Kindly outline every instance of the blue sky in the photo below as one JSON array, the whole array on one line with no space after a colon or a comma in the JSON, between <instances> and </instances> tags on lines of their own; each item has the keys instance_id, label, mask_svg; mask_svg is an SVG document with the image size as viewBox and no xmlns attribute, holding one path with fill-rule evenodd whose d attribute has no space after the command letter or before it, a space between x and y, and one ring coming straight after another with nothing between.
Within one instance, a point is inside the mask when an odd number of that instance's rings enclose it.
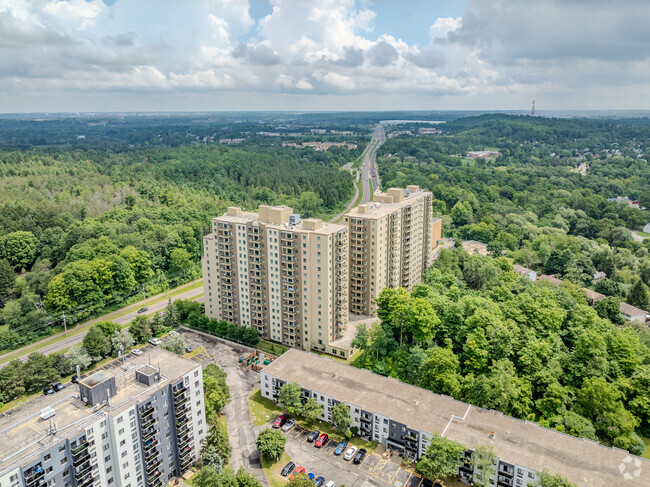
<instances>
[{"instance_id":1,"label":"blue sky","mask_svg":"<svg viewBox=\"0 0 650 487\"><path fill-rule=\"evenodd\" d=\"M184 2L173 0L0 0L0 112L77 111L248 110L528 109L533 98L540 109L650 109L650 28L650 2L631 0L373 0L197 0Z\"/></svg>"}]
</instances>

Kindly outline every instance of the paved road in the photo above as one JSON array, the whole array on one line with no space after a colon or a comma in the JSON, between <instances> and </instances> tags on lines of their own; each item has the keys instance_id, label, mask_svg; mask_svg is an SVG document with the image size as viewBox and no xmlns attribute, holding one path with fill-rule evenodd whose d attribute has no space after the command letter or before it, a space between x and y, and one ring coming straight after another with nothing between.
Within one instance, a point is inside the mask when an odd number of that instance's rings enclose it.
<instances>
[{"instance_id":1,"label":"paved road","mask_svg":"<svg viewBox=\"0 0 650 487\"><path fill-rule=\"evenodd\" d=\"M253 426L249 416L248 397L254 389L260 388L259 373L248 371L242 366L238 364L238 358L244 354L243 349L216 341L188 331L181 331L187 343L194 348L203 346L208 356L199 356L198 360L204 364L211 363L216 363L222 367L227 375L226 380L231 396L231 401L224 407L223 412L226 417L230 443L233 449L230 460L230 465L235 472L241 465L254 475L264 486L268 486L262 467L257 458L256 438L262 427Z\"/></svg>"},{"instance_id":2,"label":"paved road","mask_svg":"<svg viewBox=\"0 0 650 487\"><path fill-rule=\"evenodd\" d=\"M24 362L31 353L38 352L47 355L64 350L72 346L82 342L87 330L79 333L69 336L62 340L52 344L46 345L42 347L24 354L14 356ZM191 299L203 292L203 287L194 289L178 295L172 298L172 302L178 299ZM115 323L122 325L129 323L139 315L136 308L134 311L124 316L111 320ZM168 300L148 306L147 314L154 312L158 312L166 308ZM89 322L88 328L93 324L105 319L109 319L110 315L119 314L118 311ZM0 369L9 363L0 364ZM129 308L134 306L130 304ZM142 304L137 305L142 307ZM48 337L48 340L53 337Z\"/></svg>"},{"instance_id":3,"label":"paved road","mask_svg":"<svg viewBox=\"0 0 650 487\"><path fill-rule=\"evenodd\" d=\"M362 204L370 201L375 190L379 189L380 185L380 181L376 164L376 155L378 148L385 142L385 130L383 124L378 124L374 131L372 140L369 149L364 156L363 163L361 170L361 182L363 190ZM372 179L372 189L369 188L368 181Z\"/></svg>"}]
</instances>

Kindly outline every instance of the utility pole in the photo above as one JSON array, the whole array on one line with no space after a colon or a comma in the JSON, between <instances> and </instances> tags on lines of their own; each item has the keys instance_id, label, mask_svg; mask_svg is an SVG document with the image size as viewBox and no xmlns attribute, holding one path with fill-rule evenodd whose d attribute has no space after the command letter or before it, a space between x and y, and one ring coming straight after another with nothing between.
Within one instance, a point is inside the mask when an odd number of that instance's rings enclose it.
<instances>
[{"instance_id":1,"label":"utility pole","mask_svg":"<svg viewBox=\"0 0 650 487\"><path fill-rule=\"evenodd\" d=\"M66 319L65 312L63 312L62 315L63 324L64 324L65 333L66 337L68 335Z\"/></svg>"}]
</instances>

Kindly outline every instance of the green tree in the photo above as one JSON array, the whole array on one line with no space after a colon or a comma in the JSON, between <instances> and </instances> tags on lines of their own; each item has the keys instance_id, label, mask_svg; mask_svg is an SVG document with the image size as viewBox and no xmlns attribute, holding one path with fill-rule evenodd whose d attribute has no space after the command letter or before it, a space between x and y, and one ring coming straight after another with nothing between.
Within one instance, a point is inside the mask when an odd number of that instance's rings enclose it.
<instances>
[{"instance_id":1,"label":"green tree","mask_svg":"<svg viewBox=\"0 0 650 487\"><path fill-rule=\"evenodd\" d=\"M191 255L188 251L182 248L175 248L170 252L169 257L169 268L171 272L183 272L187 269L191 267L193 263Z\"/></svg>"},{"instance_id":2,"label":"green tree","mask_svg":"<svg viewBox=\"0 0 650 487\"><path fill-rule=\"evenodd\" d=\"M277 461L284 452L286 442L286 438L279 430L271 429L265 429L259 433L256 442L257 447L261 454L265 456L267 459Z\"/></svg>"},{"instance_id":3,"label":"green tree","mask_svg":"<svg viewBox=\"0 0 650 487\"><path fill-rule=\"evenodd\" d=\"M4 250L6 258L13 268L17 270L30 267L34 263L36 256L37 239L32 232L24 231L18 231L4 235Z\"/></svg>"},{"instance_id":4,"label":"green tree","mask_svg":"<svg viewBox=\"0 0 650 487\"><path fill-rule=\"evenodd\" d=\"M428 350L426 358L422 367L417 384L439 394L444 394L454 396L460 392L460 368L457 356L450 349L437 347Z\"/></svg>"},{"instance_id":5,"label":"green tree","mask_svg":"<svg viewBox=\"0 0 650 487\"><path fill-rule=\"evenodd\" d=\"M453 223L457 226L461 226L470 224L473 220L473 211L471 206L468 201L462 202L458 201L453 207L451 213L451 218Z\"/></svg>"},{"instance_id":6,"label":"green tree","mask_svg":"<svg viewBox=\"0 0 650 487\"><path fill-rule=\"evenodd\" d=\"M212 466L206 465L198 471L192 481L193 487L220 487L219 481L220 477L219 473Z\"/></svg>"},{"instance_id":7,"label":"green tree","mask_svg":"<svg viewBox=\"0 0 650 487\"><path fill-rule=\"evenodd\" d=\"M102 321L94 325L100 328L106 337L110 338L114 335L116 331L120 331L121 327L120 325L111 321Z\"/></svg>"},{"instance_id":8,"label":"green tree","mask_svg":"<svg viewBox=\"0 0 650 487\"><path fill-rule=\"evenodd\" d=\"M604 299L599 300L594 303L594 307L599 317L610 320L615 324L622 324L624 321L620 311L620 298L613 296L609 296Z\"/></svg>"},{"instance_id":9,"label":"green tree","mask_svg":"<svg viewBox=\"0 0 650 487\"><path fill-rule=\"evenodd\" d=\"M111 339L112 350L116 353L121 351L122 355L128 353L131 348L135 343L133 338L127 329L122 329L124 330L115 331L112 336Z\"/></svg>"},{"instance_id":10,"label":"green tree","mask_svg":"<svg viewBox=\"0 0 650 487\"><path fill-rule=\"evenodd\" d=\"M238 487L263 487L260 481L242 467L240 467L236 473L236 478Z\"/></svg>"},{"instance_id":11,"label":"green tree","mask_svg":"<svg viewBox=\"0 0 650 487\"><path fill-rule=\"evenodd\" d=\"M631 305L644 310L648 310L649 306L648 293L648 287L644 284L640 278L637 278L630 291L627 297L627 302Z\"/></svg>"},{"instance_id":12,"label":"green tree","mask_svg":"<svg viewBox=\"0 0 650 487\"><path fill-rule=\"evenodd\" d=\"M23 365L21 369L25 386L26 392L31 393L39 391L53 382L61 378L58 371L53 367L53 363L49 357L37 352L30 354L27 360Z\"/></svg>"},{"instance_id":13,"label":"green tree","mask_svg":"<svg viewBox=\"0 0 650 487\"><path fill-rule=\"evenodd\" d=\"M6 259L2 259L0 262L0 296L6 296L14 286L16 280L16 276L14 270Z\"/></svg>"},{"instance_id":14,"label":"green tree","mask_svg":"<svg viewBox=\"0 0 650 487\"><path fill-rule=\"evenodd\" d=\"M217 415L211 415L207 420L209 427L208 434L204 441L204 445L212 447L224 462L227 465L229 461L232 450L229 440L228 433L226 427L221 424Z\"/></svg>"},{"instance_id":15,"label":"green tree","mask_svg":"<svg viewBox=\"0 0 650 487\"><path fill-rule=\"evenodd\" d=\"M492 486L491 479L495 473L497 456L491 445L480 445L472 453L471 461L474 466L473 485L479 487L488 487Z\"/></svg>"},{"instance_id":16,"label":"green tree","mask_svg":"<svg viewBox=\"0 0 650 487\"><path fill-rule=\"evenodd\" d=\"M144 316L138 316L130 323L129 331L133 337L136 343L144 343L148 341L153 335L150 327L147 320Z\"/></svg>"},{"instance_id":17,"label":"green tree","mask_svg":"<svg viewBox=\"0 0 650 487\"><path fill-rule=\"evenodd\" d=\"M218 487L239 487L239 485L235 473L229 468L225 468L221 473L215 486Z\"/></svg>"},{"instance_id":18,"label":"green tree","mask_svg":"<svg viewBox=\"0 0 650 487\"><path fill-rule=\"evenodd\" d=\"M79 345L71 347L66 354L70 362L75 369L78 365L82 371L91 366L93 361L87 350L83 346Z\"/></svg>"},{"instance_id":19,"label":"green tree","mask_svg":"<svg viewBox=\"0 0 650 487\"><path fill-rule=\"evenodd\" d=\"M217 364L210 364L203 370L204 390L204 395L206 406L206 415L208 419L220 411L230 400L230 392L226 382L226 374Z\"/></svg>"},{"instance_id":20,"label":"green tree","mask_svg":"<svg viewBox=\"0 0 650 487\"><path fill-rule=\"evenodd\" d=\"M172 329L177 328L180 324L177 308L173 303L170 296L163 319L163 325L168 328Z\"/></svg>"},{"instance_id":21,"label":"green tree","mask_svg":"<svg viewBox=\"0 0 650 487\"><path fill-rule=\"evenodd\" d=\"M578 487L577 484L571 483L564 477L560 475L554 475L550 473L546 468L539 475L538 480L534 483L528 483L528 487Z\"/></svg>"},{"instance_id":22,"label":"green tree","mask_svg":"<svg viewBox=\"0 0 650 487\"><path fill-rule=\"evenodd\" d=\"M457 475L459 467L462 465L461 456L467 449L465 446L458 442L443 437L436 433L430 440L430 445L425 453L416 464L417 471L427 478L444 478Z\"/></svg>"},{"instance_id":23,"label":"green tree","mask_svg":"<svg viewBox=\"0 0 650 487\"><path fill-rule=\"evenodd\" d=\"M288 482L287 487L313 487L314 483L304 472L299 474L295 474L293 478Z\"/></svg>"},{"instance_id":24,"label":"green tree","mask_svg":"<svg viewBox=\"0 0 650 487\"><path fill-rule=\"evenodd\" d=\"M162 335L166 330L163 319L157 312L150 321L149 325L151 329L152 335L157 337Z\"/></svg>"},{"instance_id":25,"label":"green tree","mask_svg":"<svg viewBox=\"0 0 650 487\"><path fill-rule=\"evenodd\" d=\"M330 423L340 431L344 433L347 433L352 423L350 415L350 409L345 403L339 402L331 409Z\"/></svg>"},{"instance_id":26,"label":"green tree","mask_svg":"<svg viewBox=\"0 0 650 487\"><path fill-rule=\"evenodd\" d=\"M187 346L186 342L184 338L181 334L171 334L168 339L165 348L170 351L174 353L179 355L183 355Z\"/></svg>"},{"instance_id":27,"label":"green tree","mask_svg":"<svg viewBox=\"0 0 650 487\"><path fill-rule=\"evenodd\" d=\"M149 254L147 252L139 250L132 246L127 246L119 254L129 265L132 269L135 280L139 283L145 282L153 277L154 271L153 273L152 265Z\"/></svg>"},{"instance_id":28,"label":"green tree","mask_svg":"<svg viewBox=\"0 0 650 487\"><path fill-rule=\"evenodd\" d=\"M628 437L635 429L638 424L638 419L624 408L622 401L623 395L614 385L606 381L605 377L588 377L583 380L582 386L577 392L577 404L582 415L590 419L596 428L597 435L612 445L618 437Z\"/></svg>"},{"instance_id":29,"label":"green tree","mask_svg":"<svg viewBox=\"0 0 650 487\"><path fill-rule=\"evenodd\" d=\"M85 335L82 342L83 346L94 360L98 360L109 355L111 351L111 340L103 333L102 329L97 326L92 326Z\"/></svg>"},{"instance_id":30,"label":"green tree","mask_svg":"<svg viewBox=\"0 0 650 487\"><path fill-rule=\"evenodd\" d=\"M23 395L26 391L24 377L22 373L23 363L18 359L14 359L4 366L0 371L0 401L8 401Z\"/></svg>"},{"instance_id":31,"label":"green tree","mask_svg":"<svg viewBox=\"0 0 650 487\"><path fill-rule=\"evenodd\" d=\"M322 414L322 407L317 401L312 398L309 398L302 407L300 411L301 416L303 417L308 425L310 425L319 418Z\"/></svg>"},{"instance_id":32,"label":"green tree","mask_svg":"<svg viewBox=\"0 0 650 487\"><path fill-rule=\"evenodd\" d=\"M294 415L300 413L302 406L301 395L302 391L301 387L296 383L289 382L282 385L280 388L278 395L278 401L285 409L289 414Z\"/></svg>"},{"instance_id":33,"label":"green tree","mask_svg":"<svg viewBox=\"0 0 650 487\"><path fill-rule=\"evenodd\" d=\"M203 467L208 466L213 468L217 473L221 473L223 469L223 460L219 455L216 448L210 445L204 445L201 449L201 458Z\"/></svg>"}]
</instances>

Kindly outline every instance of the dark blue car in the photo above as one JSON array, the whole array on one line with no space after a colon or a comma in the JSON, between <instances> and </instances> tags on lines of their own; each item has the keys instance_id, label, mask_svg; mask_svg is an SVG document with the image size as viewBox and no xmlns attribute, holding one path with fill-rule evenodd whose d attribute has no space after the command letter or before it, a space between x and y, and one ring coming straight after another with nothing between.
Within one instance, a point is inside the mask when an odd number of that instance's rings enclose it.
<instances>
[{"instance_id":1,"label":"dark blue car","mask_svg":"<svg viewBox=\"0 0 650 487\"><path fill-rule=\"evenodd\" d=\"M348 442L346 441L341 441L337 446L334 452L334 454L338 456L342 454L345 450L347 446Z\"/></svg>"}]
</instances>

